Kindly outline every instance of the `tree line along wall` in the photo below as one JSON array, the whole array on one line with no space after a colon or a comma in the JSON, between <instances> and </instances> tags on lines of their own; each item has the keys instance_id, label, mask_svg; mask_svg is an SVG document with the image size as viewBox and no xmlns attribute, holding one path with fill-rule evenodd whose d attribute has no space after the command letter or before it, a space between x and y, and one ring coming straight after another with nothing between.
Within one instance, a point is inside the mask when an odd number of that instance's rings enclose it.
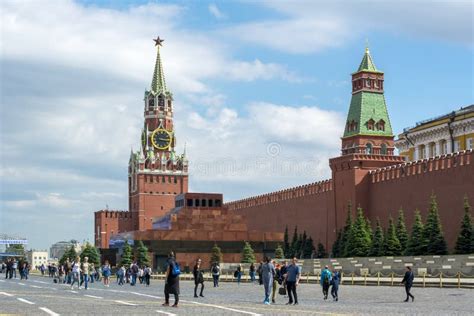
<instances>
[{"instance_id":1,"label":"tree line along wall","mask_svg":"<svg viewBox=\"0 0 474 316\"><path fill-rule=\"evenodd\" d=\"M444 234L450 250L454 248L464 212L463 205L463 198L467 195L472 206L474 199L474 154L472 150L456 153L376 170L369 173L369 206L366 214L374 224L377 216L385 228L388 224L389 215L396 219L400 208L404 210L405 218L408 231L410 231L413 223L415 210L418 209L425 221L428 212L430 197L432 193L436 195L440 217Z\"/></svg>"}]
</instances>

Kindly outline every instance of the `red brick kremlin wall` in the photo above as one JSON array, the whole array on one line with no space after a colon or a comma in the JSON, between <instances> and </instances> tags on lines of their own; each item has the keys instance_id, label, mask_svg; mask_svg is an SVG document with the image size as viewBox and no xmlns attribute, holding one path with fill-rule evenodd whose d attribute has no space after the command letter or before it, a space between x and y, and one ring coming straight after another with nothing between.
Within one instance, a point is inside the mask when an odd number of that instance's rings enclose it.
<instances>
[{"instance_id":1,"label":"red brick kremlin wall","mask_svg":"<svg viewBox=\"0 0 474 316\"><path fill-rule=\"evenodd\" d=\"M370 161L364 158L353 157L347 163L348 167L343 170L333 169L333 177L338 179L338 187L334 188L333 179L231 202L226 204L229 210L237 210L247 217L249 229L269 231L283 231L288 224L291 239L294 227L298 226L298 232L306 231L316 242L321 241L329 250L336 237L336 231L344 226L348 199L352 202L354 214L357 205L362 206L373 225L378 217L386 228L389 216L396 217L401 206L405 212L407 228L411 230L414 211L417 207L425 220L431 194L436 193L443 228L449 247L453 248L458 234L463 212L463 198L467 194L472 206L474 202L474 155L471 149L464 152L446 155L414 162L398 164L380 168L379 164L387 163L383 157ZM400 160L397 156L387 157L393 161ZM345 160L346 155L334 159Z\"/></svg>"},{"instance_id":2,"label":"red brick kremlin wall","mask_svg":"<svg viewBox=\"0 0 474 316\"><path fill-rule=\"evenodd\" d=\"M316 244L319 241L324 242L329 239L327 227L334 227L327 222L334 222L334 216L332 182L331 180L326 180L283 190L237 201L225 204L229 210L234 210L246 216L249 230L270 231L278 231L283 232L288 224L290 239L296 224L299 232L306 231L314 240Z\"/></svg>"},{"instance_id":3,"label":"red brick kremlin wall","mask_svg":"<svg viewBox=\"0 0 474 316\"><path fill-rule=\"evenodd\" d=\"M459 231L461 220L464 213L463 204L464 195L468 195L470 204L474 206L474 154L472 150L408 163L375 170L370 172L369 199L369 215L373 224L378 216L385 227L388 223L388 217L390 213L395 219L401 206L404 211L407 227L411 229L414 219L415 209L419 209L424 221L427 215L430 197L433 192L436 196L444 234L450 248L454 247Z\"/></svg>"}]
</instances>

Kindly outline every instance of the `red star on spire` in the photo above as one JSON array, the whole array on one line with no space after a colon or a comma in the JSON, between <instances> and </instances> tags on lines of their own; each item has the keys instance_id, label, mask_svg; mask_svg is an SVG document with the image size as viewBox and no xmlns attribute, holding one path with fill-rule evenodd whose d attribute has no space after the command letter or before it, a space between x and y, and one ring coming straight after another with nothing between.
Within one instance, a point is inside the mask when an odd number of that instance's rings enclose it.
<instances>
[{"instance_id":1,"label":"red star on spire","mask_svg":"<svg viewBox=\"0 0 474 316\"><path fill-rule=\"evenodd\" d=\"M155 42L155 46L162 46L162 42L165 40L161 39L160 38L159 36L155 39L152 40Z\"/></svg>"}]
</instances>

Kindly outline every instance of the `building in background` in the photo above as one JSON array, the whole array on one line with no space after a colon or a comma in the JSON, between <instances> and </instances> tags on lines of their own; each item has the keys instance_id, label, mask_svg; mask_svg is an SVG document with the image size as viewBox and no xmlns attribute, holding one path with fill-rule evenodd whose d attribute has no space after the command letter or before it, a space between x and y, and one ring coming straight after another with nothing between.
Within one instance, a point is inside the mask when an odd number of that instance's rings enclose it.
<instances>
[{"instance_id":1,"label":"building in background","mask_svg":"<svg viewBox=\"0 0 474 316\"><path fill-rule=\"evenodd\" d=\"M47 250L30 250L26 252L27 261L31 264L30 265L31 269L35 269L43 264L46 266L48 265L49 258Z\"/></svg>"},{"instance_id":2,"label":"building in background","mask_svg":"<svg viewBox=\"0 0 474 316\"><path fill-rule=\"evenodd\" d=\"M54 244L50 247L50 258L53 259L59 259L63 256L67 249L69 249L71 246L74 247L77 253L80 253L82 246L77 240L72 240L68 241L61 241Z\"/></svg>"},{"instance_id":3,"label":"building in background","mask_svg":"<svg viewBox=\"0 0 474 316\"><path fill-rule=\"evenodd\" d=\"M400 155L406 157L410 161L423 159L443 155L468 149L474 149L474 105L470 105L444 115L429 119L416 123L415 127L405 128L403 133L399 134L398 138L395 143Z\"/></svg>"}]
</instances>

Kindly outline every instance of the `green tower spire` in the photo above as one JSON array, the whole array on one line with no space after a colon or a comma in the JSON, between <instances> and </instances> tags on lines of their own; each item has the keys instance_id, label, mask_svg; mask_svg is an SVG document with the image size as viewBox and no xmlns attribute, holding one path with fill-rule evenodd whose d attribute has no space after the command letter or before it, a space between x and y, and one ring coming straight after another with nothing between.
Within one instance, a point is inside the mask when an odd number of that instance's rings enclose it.
<instances>
[{"instance_id":1,"label":"green tower spire","mask_svg":"<svg viewBox=\"0 0 474 316\"><path fill-rule=\"evenodd\" d=\"M155 66L152 80L151 89L151 90L155 95L163 93L163 94L168 93L166 86L165 78L163 69L162 60L161 62L160 48L164 40L159 37L156 38L158 39L154 39L155 43L155 45L157 48L157 52Z\"/></svg>"},{"instance_id":2,"label":"green tower spire","mask_svg":"<svg viewBox=\"0 0 474 316\"><path fill-rule=\"evenodd\" d=\"M352 74L352 96L343 138L359 135L370 136L386 136L393 137L393 135L383 91L384 73L376 68L371 56L368 48L367 48L357 71Z\"/></svg>"}]
</instances>

